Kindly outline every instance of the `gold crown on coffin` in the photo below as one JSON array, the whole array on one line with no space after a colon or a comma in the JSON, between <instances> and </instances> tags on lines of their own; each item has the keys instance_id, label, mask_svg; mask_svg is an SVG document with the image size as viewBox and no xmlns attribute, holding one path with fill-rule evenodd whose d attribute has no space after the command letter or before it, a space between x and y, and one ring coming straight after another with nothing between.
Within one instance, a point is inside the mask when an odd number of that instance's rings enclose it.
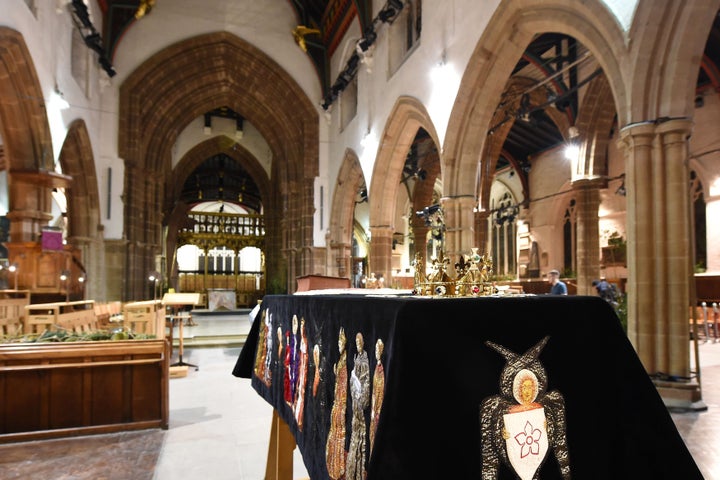
<instances>
[{"instance_id":1,"label":"gold crown on coffin","mask_svg":"<svg viewBox=\"0 0 720 480\"><path fill-rule=\"evenodd\" d=\"M482 296L494 294L494 287L489 278L493 271L492 257L478 254L478 248L472 248L471 255L461 256L459 262L455 264L456 275L453 279L447 271L450 261L440 252L438 258L432 260L432 272L425 276L422 255L416 252L414 263L415 271L414 293L423 296Z\"/></svg>"}]
</instances>

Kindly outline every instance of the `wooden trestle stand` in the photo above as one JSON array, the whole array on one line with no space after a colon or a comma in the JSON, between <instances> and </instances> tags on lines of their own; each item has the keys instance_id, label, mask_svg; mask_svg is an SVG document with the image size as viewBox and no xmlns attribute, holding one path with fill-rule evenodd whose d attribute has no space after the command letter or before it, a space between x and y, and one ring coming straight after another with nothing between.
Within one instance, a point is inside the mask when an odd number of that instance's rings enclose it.
<instances>
[{"instance_id":1,"label":"wooden trestle stand","mask_svg":"<svg viewBox=\"0 0 720 480\"><path fill-rule=\"evenodd\" d=\"M175 323L179 321L179 325L178 358L178 362L171 364L170 367L194 367L196 371L200 368L196 365L187 363L183 361L183 355L184 351L183 342L183 326L185 318L191 318L190 315L179 315L179 309L183 307L200 305L200 293L166 293L163 298L162 303L166 307L168 306L172 308L172 313L171 317L172 321L171 328L174 328Z\"/></svg>"},{"instance_id":2,"label":"wooden trestle stand","mask_svg":"<svg viewBox=\"0 0 720 480\"><path fill-rule=\"evenodd\" d=\"M265 480L293 480L293 451L296 447L296 443L288 425L280 417L274 408L272 419L267 462L266 467Z\"/></svg>"}]
</instances>

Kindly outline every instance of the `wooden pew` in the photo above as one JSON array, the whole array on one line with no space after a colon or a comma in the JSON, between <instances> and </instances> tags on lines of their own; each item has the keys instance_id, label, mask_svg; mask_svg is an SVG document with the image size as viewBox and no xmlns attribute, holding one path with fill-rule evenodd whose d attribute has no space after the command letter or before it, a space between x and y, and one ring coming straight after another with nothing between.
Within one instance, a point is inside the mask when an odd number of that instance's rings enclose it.
<instances>
[{"instance_id":1,"label":"wooden pew","mask_svg":"<svg viewBox=\"0 0 720 480\"><path fill-rule=\"evenodd\" d=\"M84 301L61 302L38 304L31 304L24 307L26 311L26 320L24 328L24 334L41 333L46 330L53 330L60 328L77 333L86 333L95 331L99 329L96 319L93 300L82 300Z\"/></svg>"},{"instance_id":2,"label":"wooden pew","mask_svg":"<svg viewBox=\"0 0 720 480\"><path fill-rule=\"evenodd\" d=\"M128 302L123 307L123 323L135 333L153 335L159 338L164 338L165 334L165 308L161 300L149 300L147 301Z\"/></svg>"},{"instance_id":3,"label":"wooden pew","mask_svg":"<svg viewBox=\"0 0 720 480\"><path fill-rule=\"evenodd\" d=\"M25 317L25 306L30 303L30 294L29 290L0 290L0 336L5 337L19 335L23 333Z\"/></svg>"}]
</instances>

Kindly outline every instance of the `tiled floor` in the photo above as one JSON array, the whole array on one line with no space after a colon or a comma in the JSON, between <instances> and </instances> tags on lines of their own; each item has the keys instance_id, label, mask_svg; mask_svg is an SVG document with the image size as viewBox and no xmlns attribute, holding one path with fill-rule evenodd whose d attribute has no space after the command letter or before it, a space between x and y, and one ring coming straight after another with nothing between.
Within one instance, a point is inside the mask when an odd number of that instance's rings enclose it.
<instances>
[{"instance_id":1,"label":"tiled floor","mask_svg":"<svg viewBox=\"0 0 720 480\"><path fill-rule=\"evenodd\" d=\"M247 318L213 316L198 322L198 327L185 327L186 346L183 359L198 366L199 370L190 369L187 377L170 379L170 427L167 431L153 430L0 446L0 479L45 480L181 480L190 479L223 480L262 480L264 475L272 409L252 389L247 379L238 379L230 374L240 350L233 338L244 336L250 326ZM673 412L672 416L696 461L707 480L720 480L720 343L699 344L703 379L703 399L708 407L707 411L693 412ZM308 478L300 455L296 449L294 479ZM208 337L216 334L228 335L232 342L227 346L218 346L221 342L208 343ZM210 344L215 347L201 347Z\"/></svg>"},{"instance_id":2,"label":"tiled floor","mask_svg":"<svg viewBox=\"0 0 720 480\"><path fill-rule=\"evenodd\" d=\"M704 476L706 480L720 480L720 343L700 343L698 345L700 355L702 396L707 407L707 411L687 412L670 412L680 433Z\"/></svg>"}]
</instances>

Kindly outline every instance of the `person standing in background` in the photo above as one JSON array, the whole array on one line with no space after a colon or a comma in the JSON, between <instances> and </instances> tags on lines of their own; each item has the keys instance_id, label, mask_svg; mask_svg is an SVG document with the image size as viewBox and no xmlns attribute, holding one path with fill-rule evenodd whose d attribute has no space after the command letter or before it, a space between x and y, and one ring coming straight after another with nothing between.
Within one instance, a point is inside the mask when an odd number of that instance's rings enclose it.
<instances>
[{"instance_id":1,"label":"person standing in background","mask_svg":"<svg viewBox=\"0 0 720 480\"><path fill-rule=\"evenodd\" d=\"M568 293L567 286L564 282L560 280L560 275L558 270L552 269L548 274L548 280L551 285L550 295L567 295Z\"/></svg>"}]
</instances>

